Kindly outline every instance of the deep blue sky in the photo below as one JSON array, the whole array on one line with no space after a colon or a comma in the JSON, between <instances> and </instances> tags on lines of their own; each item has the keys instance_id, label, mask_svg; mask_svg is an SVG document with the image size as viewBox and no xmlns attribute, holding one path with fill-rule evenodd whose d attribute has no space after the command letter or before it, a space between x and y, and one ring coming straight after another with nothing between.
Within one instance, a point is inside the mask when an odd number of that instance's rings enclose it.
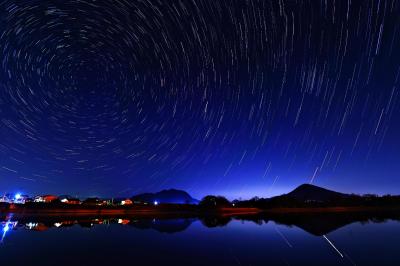
<instances>
[{"instance_id":1,"label":"deep blue sky","mask_svg":"<svg viewBox=\"0 0 400 266\"><path fill-rule=\"evenodd\" d=\"M167 4L156 1L41 1L0 1L0 192L71 194L82 196L126 196L141 192L173 188L185 189L198 199L207 194L223 194L230 198L273 195L285 192L300 184L309 182L341 191L359 193L400 194L400 125L399 95L400 75L400 5L398 1L172 1Z\"/></svg>"}]
</instances>

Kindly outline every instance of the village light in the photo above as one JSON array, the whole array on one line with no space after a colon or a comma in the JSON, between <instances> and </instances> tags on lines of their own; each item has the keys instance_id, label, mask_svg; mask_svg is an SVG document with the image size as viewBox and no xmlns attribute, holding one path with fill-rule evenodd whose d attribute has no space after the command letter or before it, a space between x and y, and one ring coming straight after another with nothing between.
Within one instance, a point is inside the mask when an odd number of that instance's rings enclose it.
<instances>
[{"instance_id":1,"label":"village light","mask_svg":"<svg viewBox=\"0 0 400 266\"><path fill-rule=\"evenodd\" d=\"M154 205L156 206L160 203L158 201L154 201Z\"/></svg>"}]
</instances>

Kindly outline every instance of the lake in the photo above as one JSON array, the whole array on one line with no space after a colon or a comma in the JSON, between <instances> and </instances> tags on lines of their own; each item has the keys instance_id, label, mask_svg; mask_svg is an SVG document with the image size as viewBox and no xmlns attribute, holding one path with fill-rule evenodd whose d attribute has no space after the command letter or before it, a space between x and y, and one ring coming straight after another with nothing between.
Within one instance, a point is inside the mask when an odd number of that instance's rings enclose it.
<instances>
[{"instance_id":1,"label":"lake","mask_svg":"<svg viewBox=\"0 0 400 266\"><path fill-rule=\"evenodd\" d=\"M289 222L247 217L246 219L209 217L201 219L195 218L168 219L148 218L75 218L16 218L9 215L3 217L1 223L2 237L0 247L0 257L1 265L400 265L400 252L398 243L400 242L400 224L397 220L385 219L370 219L366 221L340 220L332 223L312 217Z\"/></svg>"}]
</instances>

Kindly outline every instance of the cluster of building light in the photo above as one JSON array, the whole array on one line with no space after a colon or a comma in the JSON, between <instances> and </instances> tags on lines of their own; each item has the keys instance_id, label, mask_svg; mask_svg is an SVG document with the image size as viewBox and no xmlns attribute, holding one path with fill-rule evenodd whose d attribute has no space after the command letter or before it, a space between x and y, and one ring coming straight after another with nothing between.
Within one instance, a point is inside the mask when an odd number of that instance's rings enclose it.
<instances>
[{"instance_id":1,"label":"cluster of building light","mask_svg":"<svg viewBox=\"0 0 400 266\"><path fill-rule=\"evenodd\" d=\"M75 199L63 198L51 195L37 196L32 199L27 196L20 193L17 193L13 195L11 194L6 194L1 197L0 198L0 202L19 204L24 204L29 201L35 202L38 203L42 203L51 202L58 199L63 203L68 204L79 204L83 203L78 199ZM132 200L128 198L119 202L120 205L124 205L141 204L147 205L149 203L145 202L138 201L132 201ZM98 204L98 205L102 205L106 204L110 205L114 205L114 202L103 201ZM157 200L156 200L152 202L154 206L157 206L161 203Z\"/></svg>"},{"instance_id":2,"label":"cluster of building light","mask_svg":"<svg viewBox=\"0 0 400 266\"><path fill-rule=\"evenodd\" d=\"M121 201L121 205L132 205L133 204L132 200L128 199L123 200Z\"/></svg>"},{"instance_id":3,"label":"cluster of building light","mask_svg":"<svg viewBox=\"0 0 400 266\"><path fill-rule=\"evenodd\" d=\"M9 195L11 194L4 195L1 197L0 198L0 202L15 203L24 204L26 200L28 197L19 193L14 194L16 195Z\"/></svg>"}]
</instances>

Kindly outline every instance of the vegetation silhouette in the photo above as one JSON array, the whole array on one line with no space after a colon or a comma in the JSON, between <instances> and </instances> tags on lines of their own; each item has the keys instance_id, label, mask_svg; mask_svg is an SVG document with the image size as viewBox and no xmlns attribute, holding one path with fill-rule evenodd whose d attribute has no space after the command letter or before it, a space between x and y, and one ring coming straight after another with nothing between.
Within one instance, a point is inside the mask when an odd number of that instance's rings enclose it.
<instances>
[{"instance_id":1,"label":"vegetation silhouette","mask_svg":"<svg viewBox=\"0 0 400 266\"><path fill-rule=\"evenodd\" d=\"M213 216L205 216L200 219L202 224L207 227L209 228L218 227L222 227L226 226L232 221L233 217Z\"/></svg>"},{"instance_id":2,"label":"vegetation silhouette","mask_svg":"<svg viewBox=\"0 0 400 266\"><path fill-rule=\"evenodd\" d=\"M206 196L200 201L199 206L200 208L205 209L210 209L227 207L231 207L232 205L229 200L222 196L217 196L209 195L207 196Z\"/></svg>"}]
</instances>

